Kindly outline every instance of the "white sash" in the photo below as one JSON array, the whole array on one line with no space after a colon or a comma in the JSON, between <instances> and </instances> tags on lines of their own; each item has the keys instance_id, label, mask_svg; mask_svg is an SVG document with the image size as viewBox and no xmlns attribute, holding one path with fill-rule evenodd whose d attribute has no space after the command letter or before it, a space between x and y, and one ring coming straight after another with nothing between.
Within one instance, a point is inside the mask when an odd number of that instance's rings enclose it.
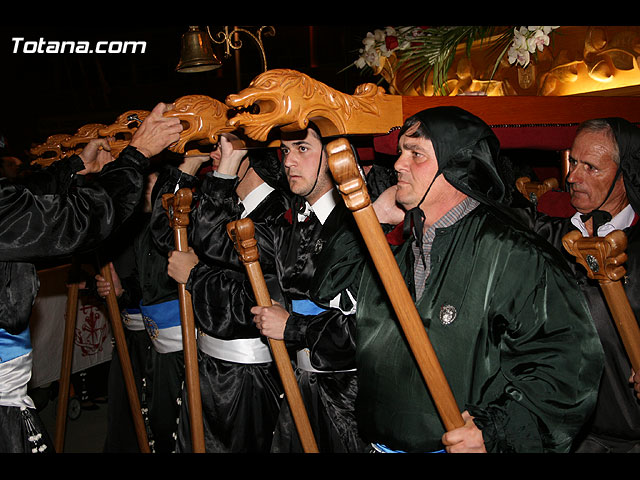
<instances>
[{"instance_id":1,"label":"white sash","mask_svg":"<svg viewBox=\"0 0 640 480\"><path fill-rule=\"evenodd\" d=\"M156 335L150 337L154 348L157 352L162 354L167 353L175 352L183 350L182 327L180 326L175 326L173 327L158 329L155 334Z\"/></svg>"},{"instance_id":2,"label":"white sash","mask_svg":"<svg viewBox=\"0 0 640 480\"><path fill-rule=\"evenodd\" d=\"M332 373L351 372L355 372L357 369L337 370L330 370L324 371L315 369L311 364L310 359L310 350L307 348L305 348L297 351L297 367L305 371L317 373Z\"/></svg>"},{"instance_id":3,"label":"white sash","mask_svg":"<svg viewBox=\"0 0 640 480\"><path fill-rule=\"evenodd\" d=\"M0 363L0 405L6 406L36 408L33 402L27 394L27 385L31 377L32 361L32 350L28 353L13 359Z\"/></svg>"},{"instance_id":4,"label":"white sash","mask_svg":"<svg viewBox=\"0 0 640 480\"><path fill-rule=\"evenodd\" d=\"M210 356L218 359L237 363L246 364L268 363L272 361L271 353L267 345L259 338L255 338L224 340L214 337L205 335L201 331L198 337L198 346L201 351Z\"/></svg>"},{"instance_id":5,"label":"white sash","mask_svg":"<svg viewBox=\"0 0 640 480\"><path fill-rule=\"evenodd\" d=\"M121 315L124 326L129 330L134 331L138 331L145 330L145 325L141 313L134 313L123 311Z\"/></svg>"}]
</instances>

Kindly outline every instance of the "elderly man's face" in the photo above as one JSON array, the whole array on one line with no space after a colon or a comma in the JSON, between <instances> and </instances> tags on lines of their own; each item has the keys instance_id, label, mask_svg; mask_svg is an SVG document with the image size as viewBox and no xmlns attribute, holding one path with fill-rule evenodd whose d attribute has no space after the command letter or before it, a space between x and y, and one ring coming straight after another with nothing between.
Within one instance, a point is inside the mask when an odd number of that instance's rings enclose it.
<instances>
[{"instance_id":1,"label":"elderly man's face","mask_svg":"<svg viewBox=\"0 0 640 480\"><path fill-rule=\"evenodd\" d=\"M618 166L613 159L613 146L610 138L603 132L589 132L585 131L578 134L571 149L568 181L571 197L571 203L576 210L581 213L588 213L599 207L605 198L616 174ZM622 175L620 175L610 196L600 209L615 215L625 207L628 203Z\"/></svg>"}]
</instances>

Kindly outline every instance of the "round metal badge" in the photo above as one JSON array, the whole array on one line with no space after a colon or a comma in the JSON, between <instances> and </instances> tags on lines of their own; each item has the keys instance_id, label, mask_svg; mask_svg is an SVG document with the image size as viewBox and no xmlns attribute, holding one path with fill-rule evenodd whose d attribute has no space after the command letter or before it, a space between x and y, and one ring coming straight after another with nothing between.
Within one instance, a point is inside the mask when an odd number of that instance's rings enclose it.
<instances>
[{"instance_id":1,"label":"round metal badge","mask_svg":"<svg viewBox=\"0 0 640 480\"><path fill-rule=\"evenodd\" d=\"M448 325L452 323L456 319L457 315L457 311L455 307L451 305L446 304L441 307L439 318L443 325Z\"/></svg>"}]
</instances>

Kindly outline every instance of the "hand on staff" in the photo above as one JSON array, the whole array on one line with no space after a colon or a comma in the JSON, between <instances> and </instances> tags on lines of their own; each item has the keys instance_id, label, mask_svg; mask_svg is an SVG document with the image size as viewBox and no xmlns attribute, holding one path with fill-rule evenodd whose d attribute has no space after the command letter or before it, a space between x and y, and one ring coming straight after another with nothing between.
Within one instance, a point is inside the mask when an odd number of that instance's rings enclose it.
<instances>
[{"instance_id":1,"label":"hand on staff","mask_svg":"<svg viewBox=\"0 0 640 480\"><path fill-rule=\"evenodd\" d=\"M199 258L194 252L193 248L189 247L187 253L175 250L168 253L168 275L177 282L183 284L187 283L190 273L194 266L199 262Z\"/></svg>"},{"instance_id":2,"label":"hand on staff","mask_svg":"<svg viewBox=\"0 0 640 480\"><path fill-rule=\"evenodd\" d=\"M100 172L106 164L113 161L114 159L110 152L111 149L108 138L97 138L90 140L79 155L84 164L85 168L77 173L83 175Z\"/></svg>"},{"instance_id":3,"label":"hand on staff","mask_svg":"<svg viewBox=\"0 0 640 480\"><path fill-rule=\"evenodd\" d=\"M404 222L405 210L397 205L395 198L397 186L390 187L380 194L376 200L371 204L380 223L395 225Z\"/></svg>"},{"instance_id":4,"label":"hand on staff","mask_svg":"<svg viewBox=\"0 0 640 480\"><path fill-rule=\"evenodd\" d=\"M262 335L277 340L283 340L284 336L284 332L289 314L278 302L273 301L273 305L268 307L258 306L252 307L251 312L254 316L253 320Z\"/></svg>"},{"instance_id":5,"label":"hand on staff","mask_svg":"<svg viewBox=\"0 0 640 480\"><path fill-rule=\"evenodd\" d=\"M640 399L640 372L633 372L633 369L632 371L630 379L629 377L629 382L633 384L633 387L636 393L636 397Z\"/></svg>"},{"instance_id":6,"label":"hand on staff","mask_svg":"<svg viewBox=\"0 0 640 480\"><path fill-rule=\"evenodd\" d=\"M96 289L99 296L103 298L107 297L110 293L111 289L111 284L103 277L99 274L95 275L96 283ZM110 261L109 266L111 271L111 275L113 283L113 287L115 292L116 297L120 297L124 291L120 280L118 276L112 263Z\"/></svg>"},{"instance_id":7,"label":"hand on staff","mask_svg":"<svg viewBox=\"0 0 640 480\"><path fill-rule=\"evenodd\" d=\"M144 120L134 133L132 139L129 144L137 149L148 158L151 158L173 143L179 140L180 134L183 128L178 117L166 117L162 115L174 107L163 103L159 103Z\"/></svg>"},{"instance_id":8,"label":"hand on staff","mask_svg":"<svg viewBox=\"0 0 640 480\"><path fill-rule=\"evenodd\" d=\"M203 164L208 161L211 157L208 155L188 155L183 157L183 161L178 167L179 170L192 176L198 175L197 174Z\"/></svg>"},{"instance_id":9,"label":"hand on staff","mask_svg":"<svg viewBox=\"0 0 640 480\"><path fill-rule=\"evenodd\" d=\"M239 166L247 154L247 149L235 149L232 143L232 139L237 138L231 134L221 134L219 142L220 158L219 164L217 170L220 173L231 175L239 175Z\"/></svg>"},{"instance_id":10,"label":"hand on staff","mask_svg":"<svg viewBox=\"0 0 640 480\"><path fill-rule=\"evenodd\" d=\"M475 424L472 417L467 410L461 414L465 423L464 426L454 429L445 433L441 439L448 453L487 453L482 436L482 432Z\"/></svg>"}]
</instances>

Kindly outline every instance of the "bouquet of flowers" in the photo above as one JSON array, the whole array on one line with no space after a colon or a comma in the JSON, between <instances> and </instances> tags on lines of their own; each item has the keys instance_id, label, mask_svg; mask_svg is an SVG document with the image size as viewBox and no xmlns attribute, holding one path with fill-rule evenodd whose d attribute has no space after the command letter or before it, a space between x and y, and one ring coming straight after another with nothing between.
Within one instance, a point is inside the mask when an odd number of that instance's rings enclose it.
<instances>
[{"instance_id":1,"label":"bouquet of flowers","mask_svg":"<svg viewBox=\"0 0 640 480\"><path fill-rule=\"evenodd\" d=\"M398 60L398 67L402 67L413 78L426 78L433 70L433 83L435 90L443 93L448 71L452 63L459 45L465 44L468 56L474 41L492 41L492 49L498 52L492 76L495 72L505 53L510 64L515 64L525 67L530 63L531 57L549 45L551 32L558 26L532 26L510 27L476 26L439 26L435 27L413 26L390 26L369 32L362 42L363 46L359 51L359 56L353 64L361 70L368 67L374 69L380 66L380 59L395 54Z\"/></svg>"}]
</instances>

